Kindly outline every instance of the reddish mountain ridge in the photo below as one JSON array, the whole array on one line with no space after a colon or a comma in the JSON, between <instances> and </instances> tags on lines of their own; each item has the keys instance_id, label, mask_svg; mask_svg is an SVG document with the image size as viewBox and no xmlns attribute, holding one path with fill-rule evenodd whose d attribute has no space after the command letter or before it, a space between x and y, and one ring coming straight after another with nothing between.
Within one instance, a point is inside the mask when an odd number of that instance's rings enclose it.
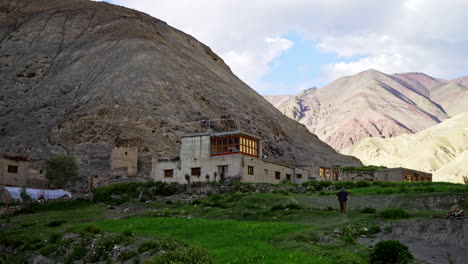
<instances>
[{"instance_id":1,"label":"reddish mountain ridge","mask_svg":"<svg viewBox=\"0 0 468 264\"><path fill-rule=\"evenodd\" d=\"M440 80L421 73L405 73L390 75L374 70L368 70L355 75L341 78L322 88L305 90L277 107L283 114L300 122L321 139L336 149L341 149L354 144L367 137L389 138L406 133L411 134L439 123L448 117L467 110L463 106L468 104L468 88L458 83Z\"/></svg>"}]
</instances>

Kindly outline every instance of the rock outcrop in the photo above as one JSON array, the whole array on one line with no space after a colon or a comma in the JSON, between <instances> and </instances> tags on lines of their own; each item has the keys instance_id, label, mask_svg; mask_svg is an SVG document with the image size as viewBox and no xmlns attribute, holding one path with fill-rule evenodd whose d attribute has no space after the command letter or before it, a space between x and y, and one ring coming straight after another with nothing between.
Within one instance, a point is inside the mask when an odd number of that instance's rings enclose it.
<instances>
[{"instance_id":1,"label":"rock outcrop","mask_svg":"<svg viewBox=\"0 0 468 264\"><path fill-rule=\"evenodd\" d=\"M227 130L240 125L243 130L264 137L264 154L305 165L361 164L357 159L339 154L308 131L306 127L284 116L263 98L234 75L226 64L211 49L190 36L147 14L102 2L83 0L1 0L0 5L0 149L7 153L28 155L32 159L41 160L56 154L72 154L78 159L82 175L100 174L110 170L110 155L114 147L124 146L137 148L139 152L138 172L146 176L151 168L151 155L178 155L181 134L206 129L206 122L193 122L211 119L232 119L222 122L211 122L212 129Z\"/></svg>"}]
</instances>

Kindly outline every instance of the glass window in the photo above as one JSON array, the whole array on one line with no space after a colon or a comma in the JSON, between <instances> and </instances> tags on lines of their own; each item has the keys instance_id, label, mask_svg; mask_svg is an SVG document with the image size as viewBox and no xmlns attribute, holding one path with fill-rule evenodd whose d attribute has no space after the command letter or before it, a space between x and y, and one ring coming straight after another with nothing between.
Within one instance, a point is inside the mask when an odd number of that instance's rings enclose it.
<instances>
[{"instance_id":1,"label":"glass window","mask_svg":"<svg viewBox=\"0 0 468 264\"><path fill-rule=\"evenodd\" d=\"M172 178L173 176L173 170L164 170L164 177L167 178Z\"/></svg>"},{"instance_id":2,"label":"glass window","mask_svg":"<svg viewBox=\"0 0 468 264\"><path fill-rule=\"evenodd\" d=\"M252 166L248 166L248 174L250 175L254 175L254 167Z\"/></svg>"},{"instance_id":3,"label":"glass window","mask_svg":"<svg viewBox=\"0 0 468 264\"><path fill-rule=\"evenodd\" d=\"M12 165L8 165L8 173L18 173L18 166Z\"/></svg>"},{"instance_id":4,"label":"glass window","mask_svg":"<svg viewBox=\"0 0 468 264\"><path fill-rule=\"evenodd\" d=\"M199 167L195 167L197 168L191 168L191 176L195 176L199 177L201 174L201 168Z\"/></svg>"}]
</instances>

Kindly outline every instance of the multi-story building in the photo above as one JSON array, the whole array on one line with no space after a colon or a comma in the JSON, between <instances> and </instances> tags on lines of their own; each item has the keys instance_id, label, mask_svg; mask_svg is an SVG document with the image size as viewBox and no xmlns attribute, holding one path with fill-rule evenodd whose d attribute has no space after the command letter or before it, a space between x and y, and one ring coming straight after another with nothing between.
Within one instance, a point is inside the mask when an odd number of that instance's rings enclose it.
<instances>
[{"instance_id":1,"label":"multi-story building","mask_svg":"<svg viewBox=\"0 0 468 264\"><path fill-rule=\"evenodd\" d=\"M290 181L294 183L302 183L314 177L308 169L296 167L280 163L267 158L262 155L262 141L260 137L238 130L234 131L217 133L213 132L194 133L182 136L181 141L180 157L166 158L154 157L153 161L151 177L156 181L185 183L203 181L219 181L222 179L234 179L245 182L279 183L282 181Z\"/></svg>"}]
</instances>

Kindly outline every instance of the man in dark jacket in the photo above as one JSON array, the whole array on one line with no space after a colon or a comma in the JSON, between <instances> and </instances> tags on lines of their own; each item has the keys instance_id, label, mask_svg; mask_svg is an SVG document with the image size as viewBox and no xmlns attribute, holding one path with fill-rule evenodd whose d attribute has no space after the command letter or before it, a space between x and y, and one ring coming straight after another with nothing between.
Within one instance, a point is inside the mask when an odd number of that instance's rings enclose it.
<instances>
[{"instance_id":1,"label":"man in dark jacket","mask_svg":"<svg viewBox=\"0 0 468 264\"><path fill-rule=\"evenodd\" d=\"M341 188L340 192L337 193L339 204L340 202L340 212L342 213L346 213L347 209L347 198L348 194L345 190L344 188Z\"/></svg>"}]
</instances>

